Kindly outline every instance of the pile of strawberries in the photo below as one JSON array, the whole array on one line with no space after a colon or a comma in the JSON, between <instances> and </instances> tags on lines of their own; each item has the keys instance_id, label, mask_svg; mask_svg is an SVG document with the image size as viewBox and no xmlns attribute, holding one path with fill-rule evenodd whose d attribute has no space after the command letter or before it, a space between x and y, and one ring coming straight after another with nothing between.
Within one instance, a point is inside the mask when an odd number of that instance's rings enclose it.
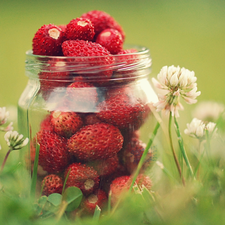
<instances>
[{"instance_id":1,"label":"pile of strawberries","mask_svg":"<svg viewBox=\"0 0 225 225\"><path fill-rule=\"evenodd\" d=\"M125 35L121 26L107 13L95 10L84 14L80 17L72 20L66 25L57 26L52 24L42 26L36 33L33 39L33 54L51 56L67 56L65 57L49 57L48 65L51 67L50 71L41 71L39 75L41 84L40 93L47 103L54 88L63 87L65 91L61 99L57 99L59 106L50 111L42 121L39 130L31 142L31 159L34 160L35 151L37 143L40 145L39 160L39 176L42 180L43 194L61 193L66 178L66 187L76 186L83 192L84 196L81 206L87 213L93 213L96 205L102 207L107 200L109 191L112 195L112 205L116 202L122 190L128 189L131 182L131 175L135 170L146 145L139 138L139 129L145 122L150 112L146 99L141 95L137 95L130 84L133 80L117 83L116 88L108 84L115 71L111 71L108 66L115 62L114 56L122 55L123 62L130 64L137 60L131 53L137 52L135 49L123 49ZM85 63L86 67L101 66L105 69L97 73L88 73L68 72L67 68L59 71L55 70L58 62L62 63L63 59L65 63L78 64ZM151 189L151 179L145 175L140 174L135 182L140 187L144 185ZM151 164L152 152L149 152L144 168ZM129 77L129 73L125 71L119 74L124 78ZM94 56L102 60L91 60ZM89 78L93 75L93 80Z\"/></svg>"}]
</instances>

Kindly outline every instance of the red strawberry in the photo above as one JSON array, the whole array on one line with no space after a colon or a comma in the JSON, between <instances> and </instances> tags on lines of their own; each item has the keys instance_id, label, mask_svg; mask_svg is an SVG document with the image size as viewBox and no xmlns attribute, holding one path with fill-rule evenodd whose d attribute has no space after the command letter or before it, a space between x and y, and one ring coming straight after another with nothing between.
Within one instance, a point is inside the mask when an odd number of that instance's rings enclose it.
<instances>
[{"instance_id":1,"label":"red strawberry","mask_svg":"<svg viewBox=\"0 0 225 225\"><path fill-rule=\"evenodd\" d=\"M132 177L130 176L120 176L122 177L118 177L113 180L110 186L111 200L111 204L114 205L121 197L124 192L128 191L132 182ZM144 185L149 191L151 189L152 185L151 179L147 176L142 174L139 174L137 178L134 185L137 185L138 187L138 188L142 189Z\"/></svg>"},{"instance_id":2,"label":"red strawberry","mask_svg":"<svg viewBox=\"0 0 225 225\"><path fill-rule=\"evenodd\" d=\"M125 83L134 81L140 74L136 71L139 69L140 65L138 65L139 61L139 56L136 49L126 49L128 50L123 50L117 53L117 55L115 55L115 62L119 65L121 65L118 69L114 71L112 78L117 83Z\"/></svg>"},{"instance_id":3,"label":"red strawberry","mask_svg":"<svg viewBox=\"0 0 225 225\"><path fill-rule=\"evenodd\" d=\"M128 191L131 183L130 176L122 176L115 178L112 182L110 186L110 190L109 192L111 195L111 204L114 205L118 201L121 196L121 195L124 191Z\"/></svg>"},{"instance_id":4,"label":"red strawberry","mask_svg":"<svg viewBox=\"0 0 225 225\"><path fill-rule=\"evenodd\" d=\"M67 145L69 152L73 154L76 157L81 160L88 160L105 159L110 157L114 155L121 150L123 143L123 137L120 132L118 128L117 128L112 125L104 123L96 123L98 124L88 125L83 127L69 139Z\"/></svg>"},{"instance_id":5,"label":"red strawberry","mask_svg":"<svg viewBox=\"0 0 225 225\"><path fill-rule=\"evenodd\" d=\"M46 64L48 67L46 71L45 70L41 71L38 75L39 76L40 84L41 85L40 90L44 98L47 99L53 90L55 88L68 86L71 82L70 75L69 77L69 72L67 67L67 63L64 59L58 58L53 58L55 59L50 59Z\"/></svg>"},{"instance_id":6,"label":"red strawberry","mask_svg":"<svg viewBox=\"0 0 225 225\"><path fill-rule=\"evenodd\" d=\"M94 26L96 36L98 36L99 33L108 28L116 29L117 30L121 33L123 40L125 39L125 34L122 28L114 18L105 12L97 10L93 10L83 14L81 17L84 18L90 19L92 23Z\"/></svg>"},{"instance_id":7,"label":"red strawberry","mask_svg":"<svg viewBox=\"0 0 225 225\"><path fill-rule=\"evenodd\" d=\"M91 193L98 187L99 183L99 176L96 170L95 171L93 167L88 166L84 164L78 163L73 163L67 167L64 173L64 175L65 179L68 175L68 178L66 182L66 187L75 186L81 189L82 192L87 195ZM69 172L69 176L68 174Z\"/></svg>"},{"instance_id":8,"label":"red strawberry","mask_svg":"<svg viewBox=\"0 0 225 225\"><path fill-rule=\"evenodd\" d=\"M63 42L62 47L63 52L64 56L72 56L74 57L70 59L73 64L74 68L74 72L92 79L92 81L97 83L102 82L108 81L111 76L113 71L109 68L114 62L114 58L107 49L102 46L99 44L94 42L90 42L82 40L69 40Z\"/></svg>"},{"instance_id":9,"label":"red strawberry","mask_svg":"<svg viewBox=\"0 0 225 225\"><path fill-rule=\"evenodd\" d=\"M133 173L136 169L138 164L145 149L146 145L146 144L142 142L142 141L135 137L133 137L123 150L123 161L125 166L130 173ZM147 155L143 167L142 165L142 170L145 170L150 164L152 160L153 154L151 150L152 149L150 149Z\"/></svg>"},{"instance_id":10,"label":"red strawberry","mask_svg":"<svg viewBox=\"0 0 225 225\"><path fill-rule=\"evenodd\" d=\"M35 142L34 144L34 141L31 141L30 144L30 152L26 152L25 157L25 161L27 168L30 168L32 173L33 173L33 169L35 158L36 152L36 148L34 146ZM40 176L45 176L47 173L47 171L44 171L42 167L39 165L38 164L37 171L37 175Z\"/></svg>"},{"instance_id":11,"label":"red strawberry","mask_svg":"<svg viewBox=\"0 0 225 225\"><path fill-rule=\"evenodd\" d=\"M67 93L68 104L70 104L70 109L74 109L74 111L83 112L92 112L95 108L98 101L98 96L97 89L92 83L86 82L82 77L78 77L76 78L75 78L73 83L68 86L67 89L66 93Z\"/></svg>"},{"instance_id":12,"label":"red strawberry","mask_svg":"<svg viewBox=\"0 0 225 225\"><path fill-rule=\"evenodd\" d=\"M98 43L103 46L112 54L117 54L117 53L122 51L123 47L123 41L122 36L118 30L112 29L109 28L104 30L97 36L96 43Z\"/></svg>"},{"instance_id":13,"label":"red strawberry","mask_svg":"<svg viewBox=\"0 0 225 225\"><path fill-rule=\"evenodd\" d=\"M64 33L64 37L65 35L66 26L68 25L62 24L57 26L60 28L61 28L61 29Z\"/></svg>"},{"instance_id":14,"label":"red strawberry","mask_svg":"<svg viewBox=\"0 0 225 225\"><path fill-rule=\"evenodd\" d=\"M124 50L120 50L122 51L118 52L117 56L118 56L117 58L119 62L126 62L126 64L132 64L138 61L139 57L138 54L135 53L139 52L135 49L126 49Z\"/></svg>"},{"instance_id":15,"label":"red strawberry","mask_svg":"<svg viewBox=\"0 0 225 225\"><path fill-rule=\"evenodd\" d=\"M114 125L120 128L132 128L135 130L139 128L143 121L143 115L145 112L145 107L139 99L138 100L135 96L127 95L126 93L122 93L108 98L104 101L102 102L98 105L98 109L99 113L97 114L98 116L101 120Z\"/></svg>"},{"instance_id":16,"label":"red strawberry","mask_svg":"<svg viewBox=\"0 0 225 225\"><path fill-rule=\"evenodd\" d=\"M92 113L91 114L85 115L84 119L84 123L85 125L89 125L97 123L100 123L102 121L95 115L97 114Z\"/></svg>"},{"instance_id":17,"label":"red strawberry","mask_svg":"<svg viewBox=\"0 0 225 225\"><path fill-rule=\"evenodd\" d=\"M44 25L36 32L34 37L32 46L33 48L33 54L38 55L42 55L55 56L62 55L61 45L64 40L64 36L63 32L61 28L57 26L52 24L47 24L49 25Z\"/></svg>"},{"instance_id":18,"label":"red strawberry","mask_svg":"<svg viewBox=\"0 0 225 225\"><path fill-rule=\"evenodd\" d=\"M43 195L47 195L47 196L54 193L58 193L61 194L62 192L63 186L63 182L61 178L57 175L53 174L48 174L50 175L45 176L43 180L42 179Z\"/></svg>"},{"instance_id":19,"label":"red strawberry","mask_svg":"<svg viewBox=\"0 0 225 225\"><path fill-rule=\"evenodd\" d=\"M136 180L136 183L141 190L143 187L144 187L148 189L149 190L151 190L152 186L152 182L150 178L148 178L150 177L144 174L139 174Z\"/></svg>"},{"instance_id":20,"label":"red strawberry","mask_svg":"<svg viewBox=\"0 0 225 225\"><path fill-rule=\"evenodd\" d=\"M89 40L89 41L93 40L95 34L94 29L94 27L92 23L89 19L83 18L77 18L72 20L67 24L65 34L65 36L67 40L74 40L78 39L83 40Z\"/></svg>"},{"instance_id":21,"label":"red strawberry","mask_svg":"<svg viewBox=\"0 0 225 225\"><path fill-rule=\"evenodd\" d=\"M51 123L53 127L54 132L61 136L68 138L72 136L75 132L81 128L83 124L83 122L81 118L77 113L73 112L65 112L58 110L56 110L51 113Z\"/></svg>"},{"instance_id":22,"label":"red strawberry","mask_svg":"<svg viewBox=\"0 0 225 225\"><path fill-rule=\"evenodd\" d=\"M43 120L41 121L40 126L40 130L44 130L53 131L53 128L51 122L51 118L50 114L47 114Z\"/></svg>"},{"instance_id":23,"label":"red strawberry","mask_svg":"<svg viewBox=\"0 0 225 225\"><path fill-rule=\"evenodd\" d=\"M50 173L57 173L63 171L68 164L69 162L69 154L66 148L66 139L57 135L57 134L47 130L42 130L37 133L37 139L36 137L37 142L40 146L39 157L39 165L41 165L45 171L49 172Z\"/></svg>"},{"instance_id":24,"label":"red strawberry","mask_svg":"<svg viewBox=\"0 0 225 225\"><path fill-rule=\"evenodd\" d=\"M93 214L97 205L102 209L107 202L107 196L105 192L103 190L99 189L94 192L94 193L90 195L81 203L82 207L85 211L86 212L92 214Z\"/></svg>"},{"instance_id":25,"label":"red strawberry","mask_svg":"<svg viewBox=\"0 0 225 225\"><path fill-rule=\"evenodd\" d=\"M88 165L90 165L97 171L100 176L107 176L111 174L116 171L117 168L119 163L119 160L117 155L115 155L106 159L98 160L93 161L88 163Z\"/></svg>"}]
</instances>

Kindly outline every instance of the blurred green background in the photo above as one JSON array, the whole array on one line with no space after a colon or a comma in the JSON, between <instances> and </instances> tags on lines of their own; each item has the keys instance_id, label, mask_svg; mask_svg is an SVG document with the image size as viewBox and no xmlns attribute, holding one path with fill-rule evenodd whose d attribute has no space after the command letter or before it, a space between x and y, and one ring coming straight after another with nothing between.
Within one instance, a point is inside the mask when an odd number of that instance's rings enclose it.
<instances>
[{"instance_id":1,"label":"blurred green background","mask_svg":"<svg viewBox=\"0 0 225 225\"><path fill-rule=\"evenodd\" d=\"M21 93L25 87L28 79L25 75L24 71L25 51L31 48L32 40L35 32L44 24L66 24L72 19L78 17L85 12L96 9L105 11L114 17L123 27L126 33L126 43L144 45L150 49L153 60L152 72L151 76L155 77L163 65L179 65L195 71L198 81L198 88L202 93L198 100L213 100L225 103L225 88L224 84L225 80L224 68L225 52L225 0L129 0L101 0L97 1L91 0L80 1L76 0L41 0L35 1L29 0L0 0L0 107L5 106L16 105Z\"/></svg>"}]
</instances>

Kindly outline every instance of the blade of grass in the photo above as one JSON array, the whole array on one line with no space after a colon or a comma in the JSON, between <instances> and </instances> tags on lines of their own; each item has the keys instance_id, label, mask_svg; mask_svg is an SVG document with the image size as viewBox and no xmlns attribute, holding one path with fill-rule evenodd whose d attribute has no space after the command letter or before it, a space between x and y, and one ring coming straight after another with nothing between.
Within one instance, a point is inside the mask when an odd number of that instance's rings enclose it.
<instances>
[{"instance_id":1,"label":"blade of grass","mask_svg":"<svg viewBox=\"0 0 225 225\"><path fill-rule=\"evenodd\" d=\"M139 162L136 170L133 176L132 182L130 188L129 187L129 191L130 193L132 189L138 175L144 163L145 159L152 144L155 137L160 126L160 124L158 121L154 129L151 137L148 142L146 147Z\"/></svg>"},{"instance_id":2,"label":"blade of grass","mask_svg":"<svg viewBox=\"0 0 225 225\"><path fill-rule=\"evenodd\" d=\"M99 220L101 212L101 210L99 206L97 205L96 205L93 217L93 220Z\"/></svg>"},{"instance_id":3,"label":"blade of grass","mask_svg":"<svg viewBox=\"0 0 225 225\"><path fill-rule=\"evenodd\" d=\"M40 146L41 145L37 144L36 149L35 158L33 168L33 170L31 184L31 197L33 198L35 197L36 187L37 178L38 162L39 154Z\"/></svg>"}]
</instances>

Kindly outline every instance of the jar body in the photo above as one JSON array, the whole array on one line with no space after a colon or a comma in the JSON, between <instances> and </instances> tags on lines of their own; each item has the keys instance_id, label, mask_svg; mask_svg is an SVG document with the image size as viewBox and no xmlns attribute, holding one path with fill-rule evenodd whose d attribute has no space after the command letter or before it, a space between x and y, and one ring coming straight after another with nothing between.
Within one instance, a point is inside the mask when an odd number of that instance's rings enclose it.
<instances>
[{"instance_id":1,"label":"jar body","mask_svg":"<svg viewBox=\"0 0 225 225\"><path fill-rule=\"evenodd\" d=\"M29 78L27 86L21 96L18 105L19 126L20 132L30 138L30 144L24 157L26 163L32 171L37 145L40 145L38 168L38 180L37 189L46 195L53 193L61 193L64 181L67 187L76 186L82 190L83 194L87 197L99 190L103 190L107 197L111 183L117 176L130 176L135 170L145 146L152 127L151 124L152 116L149 103L156 102L157 98L149 82L151 61L148 49L136 52L136 58L131 55L125 55L129 58L113 59L112 65L88 63L84 60L79 60L79 64L72 59L65 59L65 57L37 57L29 53L27 54L26 73ZM51 176L60 180L58 187L50 190L45 186L46 178ZM151 164L152 152L146 165Z\"/></svg>"}]
</instances>

